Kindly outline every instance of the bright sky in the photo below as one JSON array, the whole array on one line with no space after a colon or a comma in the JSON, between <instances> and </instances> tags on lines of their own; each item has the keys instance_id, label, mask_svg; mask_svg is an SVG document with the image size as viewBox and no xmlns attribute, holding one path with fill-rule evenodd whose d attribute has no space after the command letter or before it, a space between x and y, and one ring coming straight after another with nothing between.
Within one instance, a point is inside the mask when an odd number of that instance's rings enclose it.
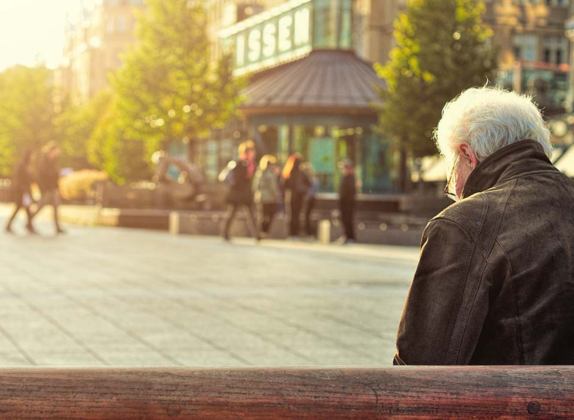
<instances>
[{"instance_id":1,"label":"bright sky","mask_svg":"<svg viewBox=\"0 0 574 420\"><path fill-rule=\"evenodd\" d=\"M34 65L42 62L52 67L59 63L62 53L64 38L65 26L68 16L73 17L81 7L82 0L0 0L0 71L15 64Z\"/></svg>"}]
</instances>

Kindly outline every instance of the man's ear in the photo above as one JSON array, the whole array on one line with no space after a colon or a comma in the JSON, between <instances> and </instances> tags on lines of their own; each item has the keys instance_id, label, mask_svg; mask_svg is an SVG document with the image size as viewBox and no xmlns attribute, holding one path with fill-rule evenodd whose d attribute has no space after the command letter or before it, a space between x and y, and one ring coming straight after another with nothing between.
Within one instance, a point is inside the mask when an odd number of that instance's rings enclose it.
<instances>
[{"instance_id":1,"label":"man's ear","mask_svg":"<svg viewBox=\"0 0 574 420\"><path fill-rule=\"evenodd\" d=\"M474 151L471 147L471 146L465 143L463 143L458 146L459 152L460 157L474 170L479 163L479 161Z\"/></svg>"}]
</instances>

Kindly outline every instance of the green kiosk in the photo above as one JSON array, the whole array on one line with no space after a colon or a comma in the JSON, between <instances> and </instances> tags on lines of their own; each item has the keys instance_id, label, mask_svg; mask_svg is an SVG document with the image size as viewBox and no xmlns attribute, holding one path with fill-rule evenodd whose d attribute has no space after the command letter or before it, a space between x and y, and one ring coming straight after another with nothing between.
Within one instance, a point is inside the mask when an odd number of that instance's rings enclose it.
<instances>
[{"instance_id":1,"label":"green kiosk","mask_svg":"<svg viewBox=\"0 0 574 420\"><path fill-rule=\"evenodd\" d=\"M246 124L248 135L255 140L260 152L275 154L283 163L290 153L299 152L312 164L320 182L320 192L328 193L336 191L339 179L338 162L346 157L355 163L364 194L393 193L392 155L384 138L373 129L378 119L374 106L379 99L378 90L382 84L370 64L359 58L354 52L352 34L352 0L291 0L282 5L251 17L223 30L220 35L225 48L234 52L236 76L247 77L249 82L244 92L245 100L240 109Z\"/></svg>"}]
</instances>

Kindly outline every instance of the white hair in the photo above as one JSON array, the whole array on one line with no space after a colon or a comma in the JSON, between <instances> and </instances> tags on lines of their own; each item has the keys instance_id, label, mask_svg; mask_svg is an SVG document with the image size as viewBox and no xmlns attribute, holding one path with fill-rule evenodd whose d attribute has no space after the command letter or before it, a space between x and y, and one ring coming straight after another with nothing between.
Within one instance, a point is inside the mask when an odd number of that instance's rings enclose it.
<instances>
[{"instance_id":1,"label":"white hair","mask_svg":"<svg viewBox=\"0 0 574 420\"><path fill-rule=\"evenodd\" d=\"M539 142L542 146L546 155L550 157L552 150L552 146L550 142L550 133L546 126L541 114L531 97L495 88L483 87L481 88L470 88L445 105L442 112L442 117L435 132L436 141L440 152L446 157L448 162L452 164L455 156L457 146L464 143L468 144L476 154L479 162L501 148L521 140L529 139Z\"/></svg>"}]
</instances>

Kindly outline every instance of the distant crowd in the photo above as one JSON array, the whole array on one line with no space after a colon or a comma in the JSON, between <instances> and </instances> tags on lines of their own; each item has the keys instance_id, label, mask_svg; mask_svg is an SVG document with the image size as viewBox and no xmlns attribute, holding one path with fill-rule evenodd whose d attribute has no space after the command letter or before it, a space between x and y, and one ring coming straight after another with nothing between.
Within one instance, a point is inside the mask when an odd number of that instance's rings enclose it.
<instances>
[{"instance_id":1,"label":"distant crowd","mask_svg":"<svg viewBox=\"0 0 574 420\"><path fill-rule=\"evenodd\" d=\"M291 237L297 237L301 235L314 236L317 232L311 216L315 206L319 183L311 163L303 160L302 156L297 153L290 155L284 166L280 166L277 157L267 154L257 160L255 144L251 141L244 141L238 148L238 159L231 161L219 175L219 180L227 185L228 189L226 200L229 208L223 229L223 238L229 242L232 224L238 212L242 209L246 210L253 237L259 240L270 235L277 214L284 213L288 219L288 232ZM19 212L23 210L26 214L27 219L25 227L29 233L36 234L34 219L45 206L52 206L54 226L56 234L64 233L59 220L59 207L61 200L59 186L61 150L57 144L50 143L38 150L27 150L18 163L12 176L12 192L15 205L5 227L6 233L13 233L13 224ZM339 190L341 220L344 230L344 235L340 241L347 243L354 242L356 238L353 225L356 190L356 182L353 163L349 160L345 160L340 163L342 174ZM194 197L200 190L204 180L200 170L193 165L168 156L165 152L157 152L152 160L159 167L154 180L159 183L165 182L169 165L175 165L185 176L185 182L193 185ZM32 191L33 184L37 186L40 194L37 200Z\"/></svg>"},{"instance_id":2,"label":"distant crowd","mask_svg":"<svg viewBox=\"0 0 574 420\"><path fill-rule=\"evenodd\" d=\"M227 184L229 188L227 199L229 209L223 231L224 240L230 240L230 230L234 219L239 209L244 208L249 217L253 237L259 240L269 235L277 212L285 212L289 219L289 236L296 237L303 232L307 235L315 235L315 230L310 216L314 208L319 187L319 182L310 163L303 160L302 156L297 153L290 155L282 169L274 155L263 155L257 164L255 144L251 141L246 141L239 146L239 159L229 162L228 166L220 173L219 180ZM343 173L339 191L341 219L344 229L343 242L350 243L356 241L353 224L356 190L356 181L352 161L346 160L340 164ZM257 222L257 209L261 215L261 223Z\"/></svg>"}]
</instances>

